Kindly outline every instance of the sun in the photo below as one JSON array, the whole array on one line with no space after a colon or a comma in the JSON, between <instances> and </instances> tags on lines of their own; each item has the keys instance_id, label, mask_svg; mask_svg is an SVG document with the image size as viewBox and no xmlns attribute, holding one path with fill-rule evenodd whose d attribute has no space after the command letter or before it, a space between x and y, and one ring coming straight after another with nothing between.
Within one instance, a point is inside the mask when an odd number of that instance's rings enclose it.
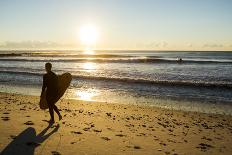
<instances>
[{"instance_id":1,"label":"sun","mask_svg":"<svg viewBox=\"0 0 232 155\"><path fill-rule=\"evenodd\" d=\"M98 32L96 27L92 25L87 25L82 27L81 26L79 36L82 43L83 44L86 46L91 46L95 44L96 44L96 42L98 38Z\"/></svg>"}]
</instances>

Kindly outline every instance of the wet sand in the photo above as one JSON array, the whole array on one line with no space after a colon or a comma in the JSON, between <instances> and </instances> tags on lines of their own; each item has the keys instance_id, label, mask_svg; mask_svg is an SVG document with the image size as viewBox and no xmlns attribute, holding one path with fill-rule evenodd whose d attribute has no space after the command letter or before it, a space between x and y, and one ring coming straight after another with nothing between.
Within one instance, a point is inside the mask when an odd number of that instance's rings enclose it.
<instances>
[{"instance_id":1,"label":"wet sand","mask_svg":"<svg viewBox=\"0 0 232 155\"><path fill-rule=\"evenodd\" d=\"M76 154L81 155L90 154L129 154L138 155L162 154L180 155L184 154L189 155L193 154L228 155L232 154L232 116L216 114L208 114L170 110L152 107L121 104L102 103L72 100L63 100L56 103L60 109L64 119L60 121L55 113L56 124L48 126L49 115L48 110L44 111L39 109L39 97L0 93L0 131L0 148L1 154L34 154L39 155L46 154L63 155Z\"/></svg>"}]
</instances>

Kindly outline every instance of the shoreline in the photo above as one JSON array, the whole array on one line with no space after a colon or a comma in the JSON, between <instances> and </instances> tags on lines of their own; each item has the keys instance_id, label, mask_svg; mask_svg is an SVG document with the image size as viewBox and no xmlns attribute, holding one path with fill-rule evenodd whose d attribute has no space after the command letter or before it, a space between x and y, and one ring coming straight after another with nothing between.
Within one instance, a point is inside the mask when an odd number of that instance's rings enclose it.
<instances>
[{"instance_id":1,"label":"shoreline","mask_svg":"<svg viewBox=\"0 0 232 155\"><path fill-rule=\"evenodd\" d=\"M231 138L232 134L232 117L227 115L215 114L207 114L196 112L189 112L146 106L126 104L116 104L66 99L62 100L62 103L58 102L57 104L60 109L63 116L63 120L57 122L57 117L55 113L56 123L51 127L47 129L47 122L49 115L48 111L40 110L38 105L39 97L4 93L0 93L0 106L1 124L0 122L1 135L0 150L4 153L15 151L31 151L35 154L49 154L57 152L61 154L110 154L139 154L210 154L214 155L223 154L231 154L232 150L231 146L232 142ZM48 137L41 135L41 131L46 129ZM14 148L20 147L19 150Z\"/></svg>"},{"instance_id":2,"label":"shoreline","mask_svg":"<svg viewBox=\"0 0 232 155\"><path fill-rule=\"evenodd\" d=\"M87 99L87 101L96 102L119 104L126 104L144 106L163 108L171 110L179 110L189 112L196 112L212 114L216 114L231 115L232 117L232 105L228 102L219 102L206 101L198 99L181 98L163 97L156 97L146 98L145 96L137 97L133 97L128 94L128 97L124 96L120 96L116 94L111 93L111 94L104 93L97 96L94 96L94 99L90 100ZM37 98L41 91L41 85L27 85L23 84L21 85L15 84L10 84L12 85L1 83L0 86L0 93L13 93L19 95L24 95L37 96ZM81 93L77 95L87 95L83 97L85 98L89 93L90 97L92 94L87 91L82 94L83 89L77 90L79 89L71 88L73 89L68 89L68 90L62 98L69 99L73 99L78 101L82 101L86 99L81 99L81 96L76 96L76 92L78 91L82 92Z\"/></svg>"}]
</instances>

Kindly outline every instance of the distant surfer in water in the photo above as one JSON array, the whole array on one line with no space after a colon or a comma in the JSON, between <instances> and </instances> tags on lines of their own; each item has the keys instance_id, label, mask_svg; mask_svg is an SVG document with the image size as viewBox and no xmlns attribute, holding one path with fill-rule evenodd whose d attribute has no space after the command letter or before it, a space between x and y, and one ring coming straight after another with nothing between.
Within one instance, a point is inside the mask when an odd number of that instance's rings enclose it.
<instances>
[{"instance_id":1,"label":"distant surfer in water","mask_svg":"<svg viewBox=\"0 0 232 155\"><path fill-rule=\"evenodd\" d=\"M182 58L178 58L177 61L178 63L182 63L183 62Z\"/></svg>"},{"instance_id":2,"label":"distant surfer in water","mask_svg":"<svg viewBox=\"0 0 232 155\"><path fill-rule=\"evenodd\" d=\"M54 110L58 115L60 121L62 118L62 117L56 105L55 105L58 94L58 77L55 73L51 71L52 67L52 65L51 63L47 63L46 62L45 67L47 73L43 75L43 83L41 95L41 97L46 88L47 90L46 98L49 110L50 116L51 118L50 123L54 123Z\"/></svg>"}]
</instances>

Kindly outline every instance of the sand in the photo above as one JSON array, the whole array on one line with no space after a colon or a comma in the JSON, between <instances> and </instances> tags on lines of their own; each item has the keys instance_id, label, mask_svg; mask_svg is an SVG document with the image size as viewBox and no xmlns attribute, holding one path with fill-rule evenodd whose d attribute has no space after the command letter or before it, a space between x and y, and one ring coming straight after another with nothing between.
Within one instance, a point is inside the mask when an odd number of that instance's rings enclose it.
<instances>
[{"instance_id":1,"label":"sand","mask_svg":"<svg viewBox=\"0 0 232 155\"><path fill-rule=\"evenodd\" d=\"M55 154L70 155L68 154L79 155L87 155L97 154L102 155L107 154L160 155L166 154L179 155L197 155L205 154L216 155L232 155L232 116L221 115L217 114L206 114L194 112L189 112L169 110L155 107L120 104L103 103L71 100L63 100L57 103L63 116L63 120L59 121L57 115L55 115L56 123L51 126L48 125L49 115L48 110L40 110L38 105L39 97L18 95L14 94L0 93L0 148L1 154L31 154L40 155Z\"/></svg>"}]
</instances>

